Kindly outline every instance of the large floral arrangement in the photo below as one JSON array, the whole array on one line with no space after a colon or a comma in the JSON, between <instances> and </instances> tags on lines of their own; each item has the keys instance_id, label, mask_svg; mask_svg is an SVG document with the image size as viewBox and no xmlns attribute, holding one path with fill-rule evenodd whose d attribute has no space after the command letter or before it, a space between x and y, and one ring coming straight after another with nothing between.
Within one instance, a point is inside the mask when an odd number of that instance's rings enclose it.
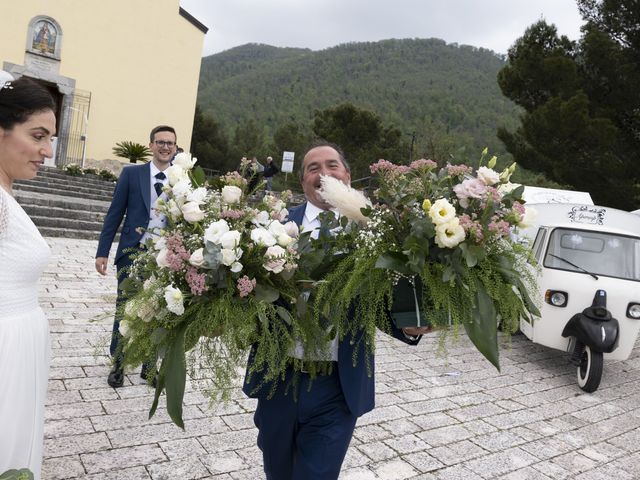
<instances>
[{"instance_id":1,"label":"large floral arrangement","mask_svg":"<svg viewBox=\"0 0 640 480\"><path fill-rule=\"evenodd\" d=\"M336 319L342 332L364 327L372 351L376 328L387 328L388 312L393 309L394 297L408 289L415 289L416 327L425 317L431 324L445 322L464 326L470 338L485 357L499 369L497 330L500 324L507 331L515 331L521 314L538 311L530 299L529 291L535 288L535 280L526 264L529 259L528 251L511 238L513 229L525 224L529 214L522 199L523 187L508 182L516 164L499 173L494 170L496 158L491 158L484 166L487 150L482 153L477 170L465 165L448 165L442 168L430 160L418 160L408 165L398 165L382 159L371 166L371 172L378 183L373 204L331 177L322 179L322 196L359 226L343 233L343 245L349 252L319 286L316 296L317 313ZM355 304L355 321L349 319L346 312Z\"/></svg>"},{"instance_id":2,"label":"large floral arrangement","mask_svg":"<svg viewBox=\"0 0 640 480\"><path fill-rule=\"evenodd\" d=\"M235 171L206 184L203 171L194 166L196 159L185 153L178 156L166 172L169 184L154 208L167 217L167 226L153 235L145 250L136 256L123 289L129 298L124 308L121 329L125 365L161 361L151 416L155 412L160 394L166 389L167 410L175 423L182 427L182 406L187 370L185 353L193 350L208 367L217 392L225 395L245 358L248 346L255 345L255 368L270 371L270 378L276 378L287 366L287 353L294 343L294 336L313 336L312 328L294 318L284 306L295 302L302 292L295 275L297 270L299 230L293 221L286 223L288 191L279 196L267 195L260 200L247 201L245 179Z\"/></svg>"}]
</instances>

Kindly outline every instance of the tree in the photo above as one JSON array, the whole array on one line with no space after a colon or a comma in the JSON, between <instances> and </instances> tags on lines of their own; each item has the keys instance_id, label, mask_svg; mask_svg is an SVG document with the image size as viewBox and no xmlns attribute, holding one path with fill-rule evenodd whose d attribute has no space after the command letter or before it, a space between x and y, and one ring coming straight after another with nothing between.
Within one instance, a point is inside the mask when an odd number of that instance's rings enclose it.
<instances>
[{"instance_id":1,"label":"tree","mask_svg":"<svg viewBox=\"0 0 640 480\"><path fill-rule=\"evenodd\" d=\"M219 123L212 117L203 113L200 108L196 106L190 151L192 155L198 158L198 164L204 168L222 172L236 168L236 162L232 164L229 154L229 143L223 129Z\"/></svg>"},{"instance_id":2,"label":"tree","mask_svg":"<svg viewBox=\"0 0 640 480\"><path fill-rule=\"evenodd\" d=\"M296 158L300 158L304 153L310 142L310 134L304 132L297 123L289 122L276 129L273 136L273 150L276 155L281 156L283 151L291 151L296 154Z\"/></svg>"},{"instance_id":3,"label":"tree","mask_svg":"<svg viewBox=\"0 0 640 480\"><path fill-rule=\"evenodd\" d=\"M528 28L509 50L508 63L499 73L498 82L505 95L525 109L520 126L514 132L501 127L497 134L518 163L535 172L542 172L552 180L590 193L596 203L629 210L637 208L640 197L640 169L636 160L640 145L640 67L637 61L640 51L634 44L637 27L638 0L578 0L579 6L586 22L580 42L571 42L565 36L558 37L555 27L540 21ZM635 24L626 17L635 11Z\"/></svg>"},{"instance_id":4,"label":"tree","mask_svg":"<svg viewBox=\"0 0 640 480\"><path fill-rule=\"evenodd\" d=\"M128 159L130 163L137 163L138 160L147 162L146 158L152 153L145 145L130 141L123 141L115 144L117 145L111 151L118 157Z\"/></svg>"},{"instance_id":5,"label":"tree","mask_svg":"<svg viewBox=\"0 0 640 480\"><path fill-rule=\"evenodd\" d=\"M403 159L407 156L408 148L402 141L402 133L395 127L385 127L377 114L368 110L361 109L347 102L321 111L315 110L312 130L316 136L339 145L344 151L352 171L352 178L369 175L368 166L380 158Z\"/></svg>"}]
</instances>

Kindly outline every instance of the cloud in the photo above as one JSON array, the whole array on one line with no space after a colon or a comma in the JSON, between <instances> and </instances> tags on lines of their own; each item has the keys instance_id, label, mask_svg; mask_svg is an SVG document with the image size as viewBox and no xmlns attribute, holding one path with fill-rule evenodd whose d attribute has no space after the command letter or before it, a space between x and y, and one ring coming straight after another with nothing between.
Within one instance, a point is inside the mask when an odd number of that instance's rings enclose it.
<instances>
[{"instance_id":1,"label":"cloud","mask_svg":"<svg viewBox=\"0 0 640 480\"><path fill-rule=\"evenodd\" d=\"M282 47L298 47L318 50L349 42L375 41L390 38L441 38L447 42L483 47L503 54L523 34L526 28L542 18L556 25L559 33L574 39L579 38L582 23L575 0L540 0L533 2L510 0L394 0L250 0L181 0L181 6L210 28L205 40L204 56L247 43L261 43Z\"/></svg>"}]
</instances>

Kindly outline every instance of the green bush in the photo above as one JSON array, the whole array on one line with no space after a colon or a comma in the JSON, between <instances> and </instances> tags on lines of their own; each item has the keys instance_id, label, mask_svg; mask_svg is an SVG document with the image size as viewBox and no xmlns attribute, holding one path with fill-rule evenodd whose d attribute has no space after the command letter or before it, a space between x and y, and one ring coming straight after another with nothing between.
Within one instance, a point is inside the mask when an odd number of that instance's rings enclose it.
<instances>
[{"instance_id":1,"label":"green bush","mask_svg":"<svg viewBox=\"0 0 640 480\"><path fill-rule=\"evenodd\" d=\"M63 167L63 171L68 175L73 176L80 176L84 175L84 173L83 169L79 166L75 164L68 164Z\"/></svg>"},{"instance_id":2,"label":"green bush","mask_svg":"<svg viewBox=\"0 0 640 480\"><path fill-rule=\"evenodd\" d=\"M98 176L106 180L113 181L117 181L118 177L110 171L105 169L102 169L98 174Z\"/></svg>"}]
</instances>

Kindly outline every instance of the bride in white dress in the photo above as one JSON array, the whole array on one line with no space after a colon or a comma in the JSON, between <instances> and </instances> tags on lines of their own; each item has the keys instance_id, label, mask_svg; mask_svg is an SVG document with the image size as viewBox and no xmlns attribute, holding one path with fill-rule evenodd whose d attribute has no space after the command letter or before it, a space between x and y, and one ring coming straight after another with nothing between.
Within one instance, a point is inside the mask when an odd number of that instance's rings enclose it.
<instances>
[{"instance_id":1,"label":"bride in white dress","mask_svg":"<svg viewBox=\"0 0 640 480\"><path fill-rule=\"evenodd\" d=\"M7 470L29 469L36 479L40 479L43 445L44 409L47 389L50 352L49 328L47 320L38 304L38 280L50 257L49 247L28 216L12 196L12 184L14 180L34 178L45 157L52 157L51 138L56 129L55 103L47 91L35 82L24 78L7 83L6 72L0 71L0 475Z\"/></svg>"}]
</instances>

